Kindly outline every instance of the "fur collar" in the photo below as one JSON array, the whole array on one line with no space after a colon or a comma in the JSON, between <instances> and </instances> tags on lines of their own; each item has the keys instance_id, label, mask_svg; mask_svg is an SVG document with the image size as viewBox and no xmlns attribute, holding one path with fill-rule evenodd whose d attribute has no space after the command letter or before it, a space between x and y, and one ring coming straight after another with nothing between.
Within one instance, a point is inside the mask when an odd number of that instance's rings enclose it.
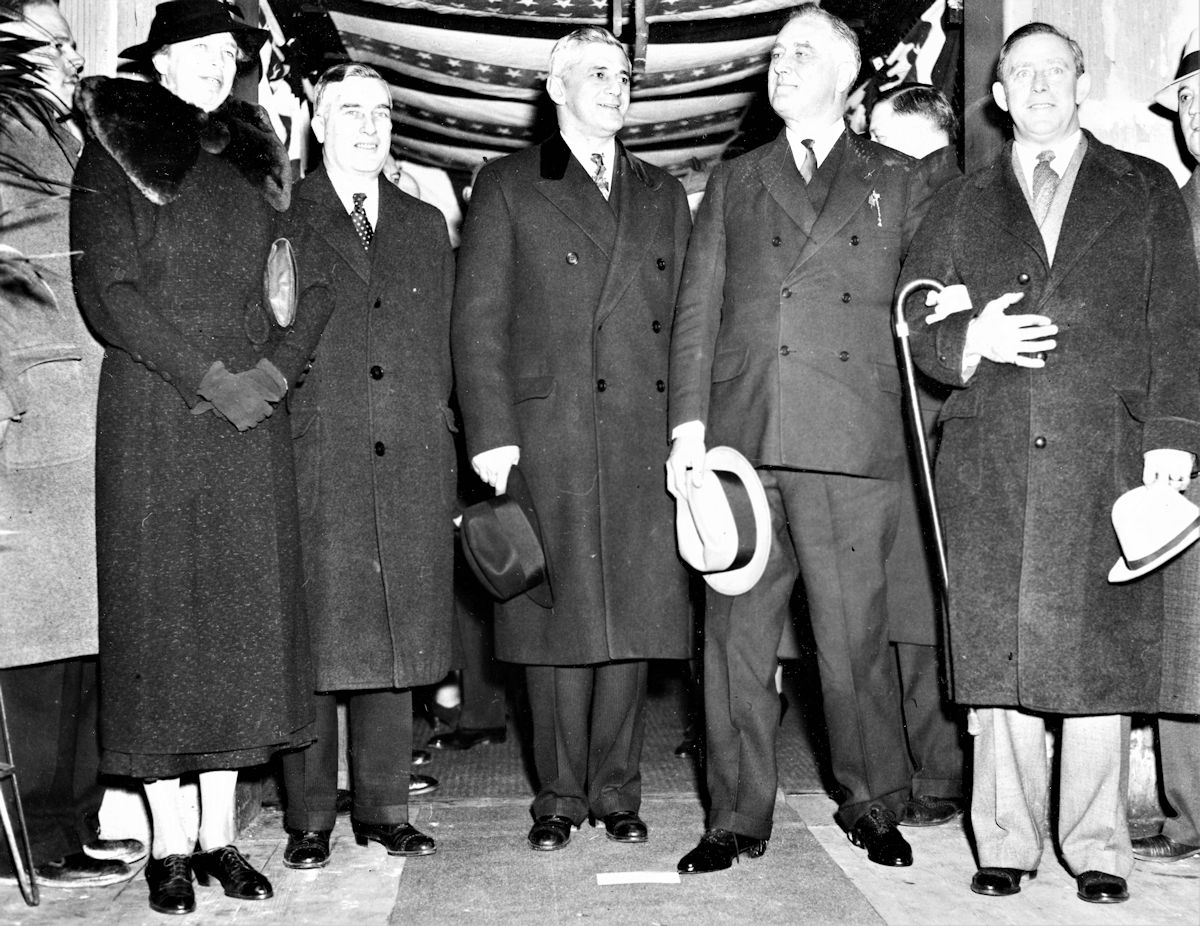
<instances>
[{"instance_id":1,"label":"fur collar","mask_svg":"<svg viewBox=\"0 0 1200 926\"><path fill-rule=\"evenodd\" d=\"M291 170L287 155L260 107L231 98L211 114L203 112L157 84L121 78L89 77L80 82L75 101L90 136L98 141L145 196L158 206L175 200L185 176L194 165L200 149L228 160L278 212L286 210L290 199Z\"/></svg>"}]
</instances>

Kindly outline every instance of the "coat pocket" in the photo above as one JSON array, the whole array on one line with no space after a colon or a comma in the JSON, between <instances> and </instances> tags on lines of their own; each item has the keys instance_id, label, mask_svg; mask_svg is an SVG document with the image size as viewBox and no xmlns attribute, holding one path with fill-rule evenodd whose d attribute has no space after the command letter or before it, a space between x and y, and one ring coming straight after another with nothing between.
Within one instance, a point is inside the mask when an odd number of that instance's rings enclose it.
<instances>
[{"instance_id":1,"label":"coat pocket","mask_svg":"<svg viewBox=\"0 0 1200 926\"><path fill-rule=\"evenodd\" d=\"M947 509L972 502L977 496L982 484L983 457L987 451L981 438L978 416L979 397L968 390L956 392L948 398L938 415L937 421L941 432L935 465L936 487L940 506Z\"/></svg>"},{"instance_id":2,"label":"coat pocket","mask_svg":"<svg viewBox=\"0 0 1200 926\"><path fill-rule=\"evenodd\" d=\"M310 517L316 513L320 490L321 452L321 437L322 429L319 411L314 408L305 408L298 412L293 412L292 421L293 452L297 486L298 506L301 519Z\"/></svg>"},{"instance_id":3,"label":"coat pocket","mask_svg":"<svg viewBox=\"0 0 1200 926\"><path fill-rule=\"evenodd\" d=\"M712 367L711 380L715 384L736 378L744 373L748 364L748 350L743 346L720 350L714 358Z\"/></svg>"},{"instance_id":4,"label":"coat pocket","mask_svg":"<svg viewBox=\"0 0 1200 926\"><path fill-rule=\"evenodd\" d=\"M7 470L24 470L64 464L86 459L93 451L95 436L96 391L85 382L81 351L75 343L62 342L11 351L9 361L15 374L12 391L22 399L23 412L19 420L11 421L0 447L0 458Z\"/></svg>"},{"instance_id":5,"label":"coat pocket","mask_svg":"<svg viewBox=\"0 0 1200 926\"><path fill-rule=\"evenodd\" d=\"M536 376L519 378L515 380L513 388L513 403L517 404L532 399L542 399L550 397L554 391L556 379L552 376Z\"/></svg>"}]
</instances>

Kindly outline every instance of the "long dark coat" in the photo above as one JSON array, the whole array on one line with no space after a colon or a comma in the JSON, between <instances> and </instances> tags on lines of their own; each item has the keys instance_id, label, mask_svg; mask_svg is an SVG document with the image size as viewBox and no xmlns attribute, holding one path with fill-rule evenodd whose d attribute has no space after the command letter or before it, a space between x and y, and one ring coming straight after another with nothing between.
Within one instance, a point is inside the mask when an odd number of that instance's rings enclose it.
<instances>
[{"instance_id":1,"label":"long dark coat","mask_svg":"<svg viewBox=\"0 0 1200 926\"><path fill-rule=\"evenodd\" d=\"M292 206L279 228L297 247L301 276L329 281L335 306L310 373L291 398L305 572L305 592L318 690L404 687L437 682L450 667L455 488L449 328L453 281L453 256L440 212L379 180L379 217L370 253L365 252L349 217L323 169L296 185Z\"/></svg>"},{"instance_id":2,"label":"long dark coat","mask_svg":"<svg viewBox=\"0 0 1200 926\"><path fill-rule=\"evenodd\" d=\"M689 212L682 187L666 173L622 151L609 204L557 134L544 143L487 165L475 184L460 251L453 332L454 363L469 455L508 444L521 447L521 465L543 529L555 603L549 611L522 595L497 609L496 635L498 658L526 664L572 665L638 658L684 658L690 654L686 572L676 553L673 503L665 488L667 369L673 310L689 228Z\"/></svg>"},{"instance_id":3,"label":"long dark coat","mask_svg":"<svg viewBox=\"0 0 1200 926\"><path fill-rule=\"evenodd\" d=\"M86 327L76 305L70 278L67 202L61 197L71 180L80 145L65 128L51 135L30 116L13 118L0 128L0 152L18 158L33 174L59 185L8 176L0 177L0 214L5 214L0 242L38 259L32 264L5 262L0 267L0 527L14 534L0 537L0 667L19 666L94 654L97 649L97 617L94 454L97 392L103 350Z\"/></svg>"},{"instance_id":4,"label":"long dark coat","mask_svg":"<svg viewBox=\"0 0 1200 926\"><path fill-rule=\"evenodd\" d=\"M1200 714L1200 546L1194 545L1164 569L1164 640L1161 691L1159 706L1162 713ZM1196 258L1200 264L1200 168L1194 172L1182 191L1190 217ZM1186 493L1193 502L1200 504L1200 482L1193 480Z\"/></svg>"},{"instance_id":5,"label":"long dark coat","mask_svg":"<svg viewBox=\"0 0 1200 926\"><path fill-rule=\"evenodd\" d=\"M97 517L100 605L101 732L105 771L144 777L172 776L191 769L228 768L263 761L276 748L308 741L313 687L300 588L301 568L289 421L283 408L244 434L210 411L197 415L198 385L215 360L241 372L267 355L292 383L309 359L317 331L276 329L260 306L263 266L276 212L285 208L290 187L286 157L259 108L231 101L208 117L157 85L118 79L86 79L76 97L91 134L79 164L71 212L72 246L82 252L73 266L81 310L108 347L102 370L97 435ZM303 311L300 318L321 323L321 312Z\"/></svg>"},{"instance_id":6,"label":"long dark coat","mask_svg":"<svg viewBox=\"0 0 1200 926\"><path fill-rule=\"evenodd\" d=\"M1195 374L1200 332L1200 287L1183 204L1169 171L1154 162L1109 148L1090 135L1063 221L1052 269L1011 163L1010 145L988 166L942 189L915 240L900 283L923 276L966 285L978 309L1005 291L1027 294L1009 312L1046 314L1059 326L1058 343L1040 370L984 361L965 385L960 371L968 312L927 327L919 296L908 307L914 357L927 374L959 388L943 406L937 480L949 554L951 653L955 699L964 704L1020 707L1066 714L1152 712L1158 707L1162 628L1159 574L1116 586L1105 580L1120 551L1110 521L1111 505L1122 492L1141 483L1142 452L1155 448L1200 449L1200 385Z\"/></svg>"}]
</instances>

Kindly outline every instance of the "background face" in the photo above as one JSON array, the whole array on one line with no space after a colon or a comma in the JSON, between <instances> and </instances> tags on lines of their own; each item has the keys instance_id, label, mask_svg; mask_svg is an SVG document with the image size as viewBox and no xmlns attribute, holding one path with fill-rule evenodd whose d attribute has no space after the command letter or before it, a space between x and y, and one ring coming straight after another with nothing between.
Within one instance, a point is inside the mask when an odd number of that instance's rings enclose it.
<instances>
[{"instance_id":1,"label":"background face","mask_svg":"<svg viewBox=\"0 0 1200 926\"><path fill-rule=\"evenodd\" d=\"M780 32L773 47L768 72L768 97L772 108L784 121L823 122L841 114L842 94L838 85L848 57L841 41L823 19L806 17L789 22Z\"/></svg>"},{"instance_id":2,"label":"background face","mask_svg":"<svg viewBox=\"0 0 1200 926\"><path fill-rule=\"evenodd\" d=\"M390 152L391 136L391 98L385 86L380 81L366 77L348 77L328 89L322 113L314 118L313 127L318 139L324 144L323 158L328 169L347 175L373 178L379 174Z\"/></svg>"},{"instance_id":3,"label":"background face","mask_svg":"<svg viewBox=\"0 0 1200 926\"><path fill-rule=\"evenodd\" d=\"M630 100L630 74L628 62L622 49L607 44L589 43L575 49L569 64L561 73L548 79L547 89L558 108L561 128L590 138L610 138L623 127Z\"/></svg>"},{"instance_id":4,"label":"background face","mask_svg":"<svg viewBox=\"0 0 1200 926\"><path fill-rule=\"evenodd\" d=\"M997 104L1010 114L1017 140L1033 144L1053 145L1079 128L1078 107L1087 96L1088 81L1085 75L1076 76L1074 59L1068 43L1052 34L1035 34L1021 39L1012 47L1001 78L994 88Z\"/></svg>"},{"instance_id":5,"label":"background face","mask_svg":"<svg viewBox=\"0 0 1200 926\"><path fill-rule=\"evenodd\" d=\"M163 52L155 54L154 65L159 74L162 85L185 101L207 112L214 110L223 103L231 91L237 65L238 47L231 33L219 33L169 45Z\"/></svg>"},{"instance_id":6,"label":"background face","mask_svg":"<svg viewBox=\"0 0 1200 926\"><path fill-rule=\"evenodd\" d=\"M25 8L24 21L4 24L1 30L35 39L45 45L27 56L39 65L46 93L65 110L70 109L74 92L85 62L75 47L75 40L69 25L57 6L50 4L38 4Z\"/></svg>"},{"instance_id":7,"label":"background face","mask_svg":"<svg viewBox=\"0 0 1200 926\"><path fill-rule=\"evenodd\" d=\"M877 142L919 159L949 143L927 118L913 114L897 114L889 101L876 105L870 114L870 137Z\"/></svg>"},{"instance_id":8,"label":"background face","mask_svg":"<svg viewBox=\"0 0 1200 926\"><path fill-rule=\"evenodd\" d=\"M1193 75L1178 88L1179 123L1187 148L1192 156L1200 164L1200 72Z\"/></svg>"}]
</instances>

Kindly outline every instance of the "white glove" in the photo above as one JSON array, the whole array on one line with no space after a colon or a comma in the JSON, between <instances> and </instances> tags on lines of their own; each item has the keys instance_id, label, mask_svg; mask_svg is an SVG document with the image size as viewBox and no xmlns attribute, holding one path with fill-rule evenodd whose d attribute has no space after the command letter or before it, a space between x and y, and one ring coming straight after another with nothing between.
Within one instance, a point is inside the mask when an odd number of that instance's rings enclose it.
<instances>
[{"instance_id":1,"label":"white glove","mask_svg":"<svg viewBox=\"0 0 1200 926\"><path fill-rule=\"evenodd\" d=\"M1171 489L1182 491L1189 485L1192 471L1195 461L1195 455L1190 452L1167 448L1161 448L1144 452L1143 484L1148 486L1158 484Z\"/></svg>"},{"instance_id":2,"label":"white glove","mask_svg":"<svg viewBox=\"0 0 1200 926\"><path fill-rule=\"evenodd\" d=\"M687 481L690 479L694 487L702 486L705 474L705 427L702 422L695 420L678 425L673 431L671 449L666 465L667 473L667 488L671 495L677 499L685 494Z\"/></svg>"},{"instance_id":3,"label":"white glove","mask_svg":"<svg viewBox=\"0 0 1200 926\"><path fill-rule=\"evenodd\" d=\"M1025 293L1010 292L988 302L977 318L968 324L964 349L965 357L979 356L997 363L1008 363L1027 368L1042 368L1046 361L1029 355L1054 349L1057 342L1050 338L1059 331L1048 317L1040 315L1005 315L1004 309L1022 299Z\"/></svg>"},{"instance_id":4,"label":"white glove","mask_svg":"<svg viewBox=\"0 0 1200 926\"><path fill-rule=\"evenodd\" d=\"M955 284L944 287L941 291L933 290L928 291L925 302L927 307L936 307L935 311L924 318L926 324L931 325L942 320L950 315L973 308L966 286L962 284Z\"/></svg>"},{"instance_id":5,"label":"white glove","mask_svg":"<svg viewBox=\"0 0 1200 926\"><path fill-rule=\"evenodd\" d=\"M510 468L518 463L520 455L519 447L515 445L506 445L482 452L472 458L471 465L480 478L495 488L496 495L505 494Z\"/></svg>"}]
</instances>

